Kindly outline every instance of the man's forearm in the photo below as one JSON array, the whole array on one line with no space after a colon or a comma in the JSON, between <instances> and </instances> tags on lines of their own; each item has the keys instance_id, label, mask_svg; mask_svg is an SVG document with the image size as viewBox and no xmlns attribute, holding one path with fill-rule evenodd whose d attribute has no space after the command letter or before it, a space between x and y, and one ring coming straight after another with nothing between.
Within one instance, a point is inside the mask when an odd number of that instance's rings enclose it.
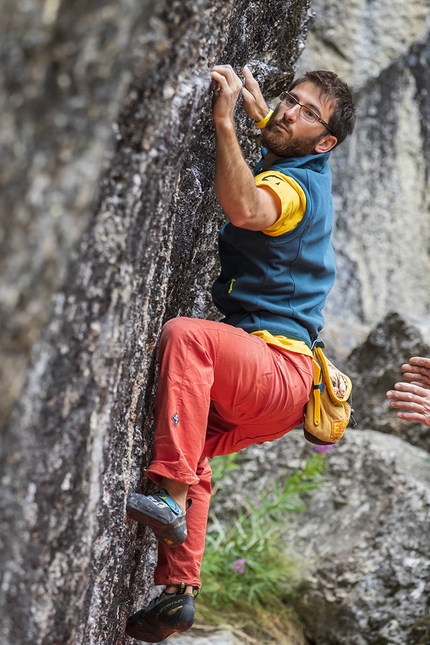
<instances>
[{"instance_id":1,"label":"man's forearm","mask_svg":"<svg viewBox=\"0 0 430 645\"><path fill-rule=\"evenodd\" d=\"M253 175L245 161L236 134L234 124L216 124L216 144L215 187L217 198L228 219L236 226L245 226L257 216L258 210L258 194Z\"/></svg>"},{"instance_id":2,"label":"man's forearm","mask_svg":"<svg viewBox=\"0 0 430 645\"><path fill-rule=\"evenodd\" d=\"M252 173L245 161L236 134L234 122L234 114L238 97L242 88L242 83L231 66L215 66L211 72L211 76L216 85L213 95L212 113L216 134L216 153L215 188L218 200L230 222L236 226L246 228L250 230L264 230L275 222L280 213L280 201L268 191L256 187Z\"/></svg>"}]
</instances>

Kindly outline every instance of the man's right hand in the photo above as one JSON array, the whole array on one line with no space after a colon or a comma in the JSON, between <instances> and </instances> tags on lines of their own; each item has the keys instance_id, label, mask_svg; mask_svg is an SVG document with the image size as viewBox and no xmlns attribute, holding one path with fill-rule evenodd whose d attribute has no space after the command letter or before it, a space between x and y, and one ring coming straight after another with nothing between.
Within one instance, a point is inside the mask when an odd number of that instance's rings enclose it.
<instances>
[{"instance_id":1,"label":"man's right hand","mask_svg":"<svg viewBox=\"0 0 430 645\"><path fill-rule=\"evenodd\" d=\"M237 101L243 86L241 80L230 65L218 65L211 70L210 75L214 82L212 113L215 129L216 151L214 184L218 201L229 221L236 227L262 232L276 222L281 212L281 200L271 191L255 185L254 177L244 158L236 133L234 118L234 113ZM248 89L248 104L262 107L258 85L249 71L248 79L252 92Z\"/></svg>"}]
</instances>

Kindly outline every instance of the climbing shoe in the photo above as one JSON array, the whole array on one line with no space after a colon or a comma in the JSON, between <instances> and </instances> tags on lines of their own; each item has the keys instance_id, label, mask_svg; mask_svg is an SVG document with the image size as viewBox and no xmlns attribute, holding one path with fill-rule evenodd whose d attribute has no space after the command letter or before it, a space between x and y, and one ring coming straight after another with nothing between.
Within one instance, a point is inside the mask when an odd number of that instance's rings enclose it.
<instances>
[{"instance_id":1,"label":"climbing shoe","mask_svg":"<svg viewBox=\"0 0 430 645\"><path fill-rule=\"evenodd\" d=\"M187 536L187 529L185 515L166 490L162 489L151 495L144 495L137 493L130 494L127 501L127 511L129 516L140 523L148 526L153 530L158 541L171 548L179 546L184 542Z\"/></svg>"},{"instance_id":2,"label":"climbing shoe","mask_svg":"<svg viewBox=\"0 0 430 645\"><path fill-rule=\"evenodd\" d=\"M194 597L185 593L186 583L181 583L179 591L173 594L167 594L163 591L160 596L152 600L146 608L139 611L128 618L126 629L125 631L127 635L135 639L150 643L159 643L175 632L183 632L189 630L193 624L195 612Z\"/></svg>"}]
</instances>

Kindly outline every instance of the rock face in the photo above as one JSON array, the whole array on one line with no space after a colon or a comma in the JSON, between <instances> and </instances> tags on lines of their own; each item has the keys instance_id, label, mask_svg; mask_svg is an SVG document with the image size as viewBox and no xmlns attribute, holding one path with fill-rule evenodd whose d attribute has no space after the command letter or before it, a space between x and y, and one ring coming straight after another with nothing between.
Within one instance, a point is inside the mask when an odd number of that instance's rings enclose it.
<instances>
[{"instance_id":1,"label":"rock face","mask_svg":"<svg viewBox=\"0 0 430 645\"><path fill-rule=\"evenodd\" d=\"M327 454L326 482L309 496L307 513L291 514L286 518L285 539L287 550L308 568L308 578L292 599L292 603L302 620L310 643L318 645L426 645L429 641L428 603L430 587L430 563L428 545L430 525L430 458L428 453L407 443L399 438L369 430L362 431L348 430L345 439ZM239 503L244 496L255 494L273 484L273 473L282 478L300 466L301 462L312 454L312 448L305 442L301 431L297 430L272 443L253 447L244 451L249 461L241 462L242 468L234 473L225 492L231 503Z\"/></svg>"},{"instance_id":2,"label":"rock face","mask_svg":"<svg viewBox=\"0 0 430 645\"><path fill-rule=\"evenodd\" d=\"M29 30L29 41L10 40L18 70L23 46L33 44L36 69L29 65L29 92L41 100L43 82L52 101L52 128L65 128L78 148L76 159L66 145L58 151L41 106L40 132L27 161L35 173L32 182L21 181L23 226L32 229L35 248L42 244L45 231L50 248L55 248L56 215L79 219L79 207L72 198L92 157L99 168L82 181L83 221L88 221L90 197L101 163L97 129L85 123L91 106L102 110L110 89L116 88L105 109L115 111L121 94L120 78L130 59L136 63L115 126L115 143L98 190L98 205L66 268L70 238L50 255L52 275L43 283L40 310L22 319L38 328L46 317L50 321L35 346L25 386L2 444L1 554L0 639L3 645L94 644L122 643L126 616L148 598L154 555L150 534L136 535L136 524L125 519L125 502L128 491L141 487L142 471L151 454L155 347L163 320L179 314L202 315L208 308L207 286L216 269L215 251L217 232L222 217L212 192L214 151L208 71L215 63L231 63L238 71L248 62L267 91L275 94L293 75L292 67L303 45L308 19L308 1L267 0L198 2L119 3L117 10L104 5L100 18L82 2L67 5L46 1L43 17L39 16L39 5L28 3L28 19L44 23ZM26 272L28 246L22 240L19 254L2 256L6 267L5 308L21 300L24 310L33 308L32 279L12 290L13 270ZM48 292L57 286L65 271L66 277L48 318ZM113 77L107 76L110 63L110 46L119 51L118 68ZM30 110L17 88L23 123L30 122ZM38 283L47 257L41 253L29 262L42 262L34 278ZM11 335L20 336L19 314L10 324ZM96 73L87 80L95 96L82 88L95 60ZM253 141L242 134L250 160L255 153ZM254 129L238 112L238 129ZM58 195L47 190L52 177L56 177ZM82 127L82 141L73 139L74 128ZM100 146L106 137L107 119L101 127ZM36 175L37 162L47 171ZM101 76L100 86L91 82ZM19 233L11 230L9 240ZM56 152L59 164L51 160Z\"/></svg>"},{"instance_id":3,"label":"rock face","mask_svg":"<svg viewBox=\"0 0 430 645\"><path fill-rule=\"evenodd\" d=\"M109 166L115 142L112 124L117 115L120 104L137 68L148 66L165 40L161 37L158 44L157 24L150 30L149 23L155 5L154 1L99 3L81 2L77 5L63 2L28 0L24 8L12 0L1 0L0 5L3 18L0 28L1 73L0 112L0 151L1 157L0 190L0 330L0 383L3 394L0 409L0 425L5 422L22 384L30 351L48 317L51 299L64 280L71 251L86 227L97 202L96 189L101 177ZM163 22L159 20L158 29L163 30Z\"/></svg>"}]
</instances>

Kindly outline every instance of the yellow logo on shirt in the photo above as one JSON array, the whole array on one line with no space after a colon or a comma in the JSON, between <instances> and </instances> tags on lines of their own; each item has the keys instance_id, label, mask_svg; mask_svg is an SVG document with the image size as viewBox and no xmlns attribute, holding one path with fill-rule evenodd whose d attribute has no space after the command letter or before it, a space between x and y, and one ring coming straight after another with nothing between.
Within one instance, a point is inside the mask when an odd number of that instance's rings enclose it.
<instances>
[{"instance_id":1,"label":"yellow logo on shirt","mask_svg":"<svg viewBox=\"0 0 430 645\"><path fill-rule=\"evenodd\" d=\"M237 281L235 280L237 279L233 278L230 283L229 289L228 290L228 294L230 294L231 293L233 289L233 284Z\"/></svg>"}]
</instances>

